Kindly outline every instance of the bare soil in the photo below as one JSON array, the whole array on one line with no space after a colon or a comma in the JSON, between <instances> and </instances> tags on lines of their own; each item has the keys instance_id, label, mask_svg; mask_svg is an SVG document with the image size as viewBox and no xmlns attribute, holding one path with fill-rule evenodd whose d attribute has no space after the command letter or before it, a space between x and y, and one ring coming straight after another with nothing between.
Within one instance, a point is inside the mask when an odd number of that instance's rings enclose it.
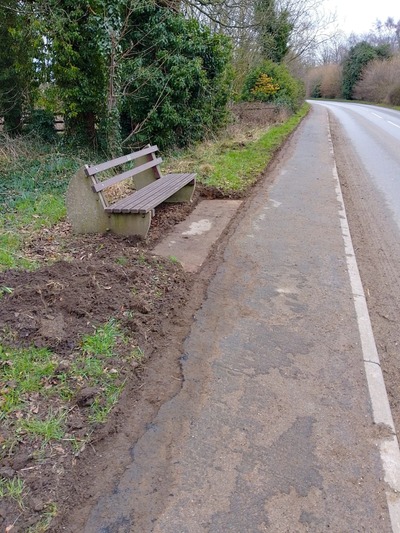
<instances>
[{"instance_id":1,"label":"bare soil","mask_svg":"<svg viewBox=\"0 0 400 533\"><path fill-rule=\"evenodd\" d=\"M12 287L13 293L2 295L0 310L0 339L3 345L14 347L43 347L52 350L60 368L60 376L79 352L82 336L93 333L95 328L104 324L112 317L116 319L130 340L130 346L139 346L146 357L139 363L124 359L125 346L119 346L119 356L107 362L126 384L122 396L105 424L94 424L89 421L87 409L91 402L81 401L87 391L80 383L76 384L76 394L69 406L66 439L48 447L42 454L38 443L22 434L12 448L4 447L0 457L0 474L3 479L21 478L25 484L23 506L6 497L0 503L0 531L24 532L31 531L65 531L70 508L85 510L130 458L129 450L163 402L177 392L181 386L180 355L181 344L191 325L194 313L201 304L208 278L213 270L213 261L196 277L184 272L180 265L153 255L150 250L167 233L169 228L187 217L202 195L208 198L219 196L217 192L199 189L192 204L164 205L159 207L146 240L120 237L111 234L78 236L72 234L69 223L63 222L51 230L44 230L26 243L26 255L44 265L35 271L10 270L0 274L0 287ZM49 411L56 412L60 402L50 394L44 399L34 394L23 398L27 408L43 419ZM73 438L87 442L77 453L66 441ZM10 438L10 427L4 426L0 429L0 446ZM42 385L48 389L59 386L58 375ZM99 471L105 471L101 482L92 483ZM46 524L49 513L56 514L49 529ZM3 383L0 387L6 392L13 383Z\"/></svg>"}]
</instances>

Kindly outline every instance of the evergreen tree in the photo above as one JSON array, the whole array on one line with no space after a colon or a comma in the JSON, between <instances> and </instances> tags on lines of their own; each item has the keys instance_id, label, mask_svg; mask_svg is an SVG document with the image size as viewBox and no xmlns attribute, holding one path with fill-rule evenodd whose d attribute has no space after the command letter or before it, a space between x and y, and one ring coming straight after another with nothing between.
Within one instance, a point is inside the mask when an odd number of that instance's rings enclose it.
<instances>
[{"instance_id":1,"label":"evergreen tree","mask_svg":"<svg viewBox=\"0 0 400 533\"><path fill-rule=\"evenodd\" d=\"M261 48L263 59L271 60L276 63L282 62L289 49L289 40L293 27L289 19L289 12L285 9L279 12L276 6L275 0L256 0L255 5L255 12L256 22L259 39L259 43Z\"/></svg>"},{"instance_id":2,"label":"evergreen tree","mask_svg":"<svg viewBox=\"0 0 400 533\"><path fill-rule=\"evenodd\" d=\"M34 59L39 56L38 35L35 31L34 21L30 16L25 2L14 0L2 0L2 15L0 22L0 114L4 119L4 128L8 133L13 135L21 132L23 124L23 115L28 112L31 107L38 84L37 68Z\"/></svg>"},{"instance_id":3,"label":"evergreen tree","mask_svg":"<svg viewBox=\"0 0 400 533\"><path fill-rule=\"evenodd\" d=\"M343 69L343 74L342 91L343 97L349 100L353 98L353 91L355 86L360 79L363 70L369 62L377 58L386 59L390 57L390 48L386 45L374 46L365 41L362 41L353 46L350 50L344 62Z\"/></svg>"}]
</instances>

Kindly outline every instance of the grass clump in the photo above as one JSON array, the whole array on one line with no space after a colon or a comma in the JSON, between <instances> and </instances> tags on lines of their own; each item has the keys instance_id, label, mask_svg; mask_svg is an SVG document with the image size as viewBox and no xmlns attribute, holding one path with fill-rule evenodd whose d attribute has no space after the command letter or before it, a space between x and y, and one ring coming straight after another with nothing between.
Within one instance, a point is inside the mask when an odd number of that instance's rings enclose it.
<instances>
[{"instance_id":1,"label":"grass clump","mask_svg":"<svg viewBox=\"0 0 400 533\"><path fill-rule=\"evenodd\" d=\"M18 506L23 510L24 505L23 501L25 493L25 486L24 482L21 478L15 477L11 479L6 479L0 476L0 500L7 498L9 498L17 502Z\"/></svg>"},{"instance_id":2,"label":"grass clump","mask_svg":"<svg viewBox=\"0 0 400 533\"><path fill-rule=\"evenodd\" d=\"M56 365L52 358L52 354L49 350L41 348L17 349L0 347L0 372L1 380L4 385L2 391L2 398L0 402L0 420L7 415L16 411L22 408L28 395L42 390L46 379L53 375Z\"/></svg>"},{"instance_id":3,"label":"grass clump","mask_svg":"<svg viewBox=\"0 0 400 533\"><path fill-rule=\"evenodd\" d=\"M34 418L21 421L18 425L27 435L37 438L45 445L52 441L60 441L64 436L65 431L64 427L65 417L65 413L55 415L50 412L44 420L36 419Z\"/></svg>"},{"instance_id":4,"label":"grass clump","mask_svg":"<svg viewBox=\"0 0 400 533\"><path fill-rule=\"evenodd\" d=\"M104 423L117 402L124 387L126 379L123 369L132 360L141 361L144 355L140 348L128 345L128 341L116 320L111 320L99 327L90 335L84 335L81 340L79 352L72 354L69 361L61 360L59 356L48 349L32 347L15 348L0 346L0 381L1 385L0 420L7 434L7 438L0 443L0 458L13 454L20 442L29 443L43 456L49 446L58 441L77 449L81 446L82 436L78 439L68 433L68 414L79 406L86 421L87 434L91 435L93 424ZM77 399L81 390L91 388L95 391L92 401L81 405Z\"/></svg>"},{"instance_id":5,"label":"grass clump","mask_svg":"<svg viewBox=\"0 0 400 533\"><path fill-rule=\"evenodd\" d=\"M125 340L124 336L121 331L119 324L114 320L112 319L103 326L97 328L94 334L90 335L86 335L83 337L81 345L83 353L86 355L94 354L99 356L112 357L116 346L117 342L124 342Z\"/></svg>"}]
</instances>

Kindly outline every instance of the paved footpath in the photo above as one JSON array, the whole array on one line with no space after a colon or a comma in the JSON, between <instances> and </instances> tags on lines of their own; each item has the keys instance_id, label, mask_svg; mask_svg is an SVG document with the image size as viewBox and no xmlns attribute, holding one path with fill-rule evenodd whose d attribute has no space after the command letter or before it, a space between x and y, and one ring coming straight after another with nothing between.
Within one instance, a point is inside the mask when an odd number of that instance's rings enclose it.
<instances>
[{"instance_id":1,"label":"paved footpath","mask_svg":"<svg viewBox=\"0 0 400 533\"><path fill-rule=\"evenodd\" d=\"M386 532L400 530L396 520L396 494L385 481L392 473L382 467L382 456L393 460L389 447L396 445L382 392L374 388L380 377L368 376L368 363L379 371L377 360L370 363L365 353L368 319L355 305L361 289L351 285L352 252L346 239L346 222L340 201L326 111L316 106L292 139L272 185L259 190L226 247L224 259L210 285L207 298L196 317L182 359L184 382L181 392L161 408L157 417L133 449L133 459L113 493L101 500L90 516L85 532L189 533L306 532ZM368 383L379 402L371 405ZM392 523L388 509L387 499L391 504Z\"/></svg>"}]
</instances>

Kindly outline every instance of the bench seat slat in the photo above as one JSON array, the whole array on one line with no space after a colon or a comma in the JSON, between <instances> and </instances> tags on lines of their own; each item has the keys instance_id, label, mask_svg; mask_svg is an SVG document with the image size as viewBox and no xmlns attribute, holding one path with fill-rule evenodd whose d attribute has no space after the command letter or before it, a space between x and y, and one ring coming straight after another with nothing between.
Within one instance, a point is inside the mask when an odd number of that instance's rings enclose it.
<instances>
[{"instance_id":1,"label":"bench seat slat","mask_svg":"<svg viewBox=\"0 0 400 533\"><path fill-rule=\"evenodd\" d=\"M170 180L165 180L165 178L169 176L164 176L164 177L146 186L139 190L135 191L131 194L119 200L106 208L110 211L115 212L130 212L131 205L141 205L147 202L148 198L150 198L155 195L153 194L162 193L164 190L168 192L171 184ZM128 211L123 211L124 209L128 209Z\"/></svg>"},{"instance_id":2,"label":"bench seat slat","mask_svg":"<svg viewBox=\"0 0 400 533\"><path fill-rule=\"evenodd\" d=\"M107 207L106 211L110 213L141 213L145 214L153 209L189 183L195 180L196 174L168 174L150 184L129 196Z\"/></svg>"},{"instance_id":3,"label":"bench seat slat","mask_svg":"<svg viewBox=\"0 0 400 533\"><path fill-rule=\"evenodd\" d=\"M110 206L108 207L115 213L117 208L121 212L131 212L130 209L139 205L143 206L147 205L147 202L158 195L162 196L167 193L171 194L171 187L181 187L193 180L192 174L170 174L163 177L149 185L118 201ZM124 211L124 209L128 209L128 211Z\"/></svg>"},{"instance_id":4,"label":"bench seat slat","mask_svg":"<svg viewBox=\"0 0 400 533\"><path fill-rule=\"evenodd\" d=\"M120 174L114 176L102 182L95 183L93 187L96 192L100 192L112 185L124 180L132 177L139 174L144 171L154 167L162 163L162 158L157 158L155 159L126 171Z\"/></svg>"},{"instance_id":5,"label":"bench seat slat","mask_svg":"<svg viewBox=\"0 0 400 533\"><path fill-rule=\"evenodd\" d=\"M168 187L167 191L163 190L156 191L154 195L147 199L147 204L143 204L140 210L141 214L147 212L154 208L161 203L184 187L186 185L194 181L195 181L195 175L188 174L186 175L180 176L180 179L172 180L173 182L172 186Z\"/></svg>"},{"instance_id":6,"label":"bench seat slat","mask_svg":"<svg viewBox=\"0 0 400 533\"><path fill-rule=\"evenodd\" d=\"M109 161L96 165L91 166L87 166L85 170L88 176L91 176L114 167L121 165L128 162L152 153L158 151L158 147L156 145L154 146L147 147L137 152L120 157L113 160Z\"/></svg>"},{"instance_id":7,"label":"bench seat slat","mask_svg":"<svg viewBox=\"0 0 400 533\"><path fill-rule=\"evenodd\" d=\"M139 205L135 198L126 206L121 211L127 213L132 212L132 208L141 213L146 213L154 208L178 191L184 186L195 178L187 179L182 177L179 181L175 181L156 188L152 191L149 191L150 194L145 198L143 198Z\"/></svg>"},{"instance_id":8,"label":"bench seat slat","mask_svg":"<svg viewBox=\"0 0 400 533\"><path fill-rule=\"evenodd\" d=\"M160 194L170 194L171 181L164 179L169 176L165 176L138 190L109 206L106 210L115 213L133 213L132 209L136 209L137 206L142 206L146 204L149 198L151 198L155 195Z\"/></svg>"},{"instance_id":9,"label":"bench seat slat","mask_svg":"<svg viewBox=\"0 0 400 533\"><path fill-rule=\"evenodd\" d=\"M142 189L108 207L105 211L116 213L146 213L154 208L183 187L195 179L195 174L172 174L163 177Z\"/></svg>"}]
</instances>

